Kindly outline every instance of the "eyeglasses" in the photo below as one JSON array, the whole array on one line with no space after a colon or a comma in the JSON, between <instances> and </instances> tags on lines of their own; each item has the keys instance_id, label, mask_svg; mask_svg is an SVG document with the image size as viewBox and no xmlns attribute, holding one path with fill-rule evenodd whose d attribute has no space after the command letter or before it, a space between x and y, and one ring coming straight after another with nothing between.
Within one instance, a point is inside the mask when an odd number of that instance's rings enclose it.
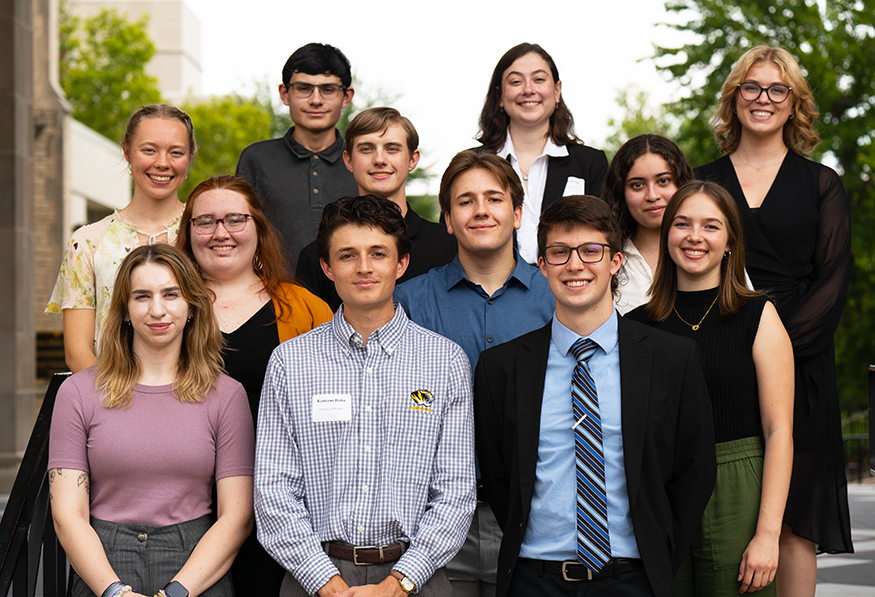
<instances>
[{"instance_id":1,"label":"eyeglasses","mask_svg":"<svg viewBox=\"0 0 875 597\"><path fill-rule=\"evenodd\" d=\"M333 99L345 89L342 85L334 84L324 84L316 85L304 83L295 83L285 86L291 90L296 98L303 99L309 98L313 93L314 89L318 87L320 95L324 99Z\"/></svg>"},{"instance_id":2,"label":"eyeglasses","mask_svg":"<svg viewBox=\"0 0 875 597\"><path fill-rule=\"evenodd\" d=\"M565 265L570 259L572 252L576 251L579 258L583 263L598 263L603 259L605 250L610 245L599 243L588 243L574 247L570 247L562 245L554 245L546 247L543 252L543 256L546 262L550 265Z\"/></svg>"},{"instance_id":3,"label":"eyeglasses","mask_svg":"<svg viewBox=\"0 0 875 597\"><path fill-rule=\"evenodd\" d=\"M753 82L745 82L737 86L742 98L747 101L755 101L759 99L764 91L770 100L775 103L782 103L788 98L791 90L790 86L782 84L774 84L768 87L763 87Z\"/></svg>"},{"instance_id":4,"label":"eyeglasses","mask_svg":"<svg viewBox=\"0 0 875 597\"><path fill-rule=\"evenodd\" d=\"M247 220L253 217L249 214L243 214L231 213L222 218L217 219L210 215L204 215L193 218L190 221L197 233L202 234L211 234L215 232L219 223L222 223L226 231L231 232L239 232L245 228Z\"/></svg>"}]
</instances>

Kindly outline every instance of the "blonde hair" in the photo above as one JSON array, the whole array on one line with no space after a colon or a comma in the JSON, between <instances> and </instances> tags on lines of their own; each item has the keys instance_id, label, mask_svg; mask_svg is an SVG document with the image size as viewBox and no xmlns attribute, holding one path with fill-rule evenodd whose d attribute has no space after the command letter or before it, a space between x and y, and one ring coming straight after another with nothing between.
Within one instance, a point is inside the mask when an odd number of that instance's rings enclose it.
<instances>
[{"instance_id":1,"label":"blonde hair","mask_svg":"<svg viewBox=\"0 0 875 597\"><path fill-rule=\"evenodd\" d=\"M131 291L131 276L134 269L149 262L168 267L174 275L182 296L190 307L190 319L185 325L176 378L173 391L181 402L202 402L213 387L223 368L222 350L224 341L213 313L212 302L192 261L184 253L166 243L136 247L122 262L117 273L114 290L109 309L101 334L101 349L96 361L97 385L103 392L103 405L108 408L128 407L140 373L139 363L133 351L133 327L125 323Z\"/></svg>"},{"instance_id":2,"label":"blonde hair","mask_svg":"<svg viewBox=\"0 0 875 597\"><path fill-rule=\"evenodd\" d=\"M739 84L744 82L750 70L758 63L770 62L780 71L782 78L791 88L793 106L791 117L784 126L783 133L784 142L788 148L801 155L809 156L820 141L820 135L812 129L819 113L807 83L795 58L783 48L760 45L749 50L737 61L722 88L719 108L711 122L711 127L720 150L724 154L734 152L738 147L741 136L741 126L735 111L735 103Z\"/></svg>"}]
</instances>

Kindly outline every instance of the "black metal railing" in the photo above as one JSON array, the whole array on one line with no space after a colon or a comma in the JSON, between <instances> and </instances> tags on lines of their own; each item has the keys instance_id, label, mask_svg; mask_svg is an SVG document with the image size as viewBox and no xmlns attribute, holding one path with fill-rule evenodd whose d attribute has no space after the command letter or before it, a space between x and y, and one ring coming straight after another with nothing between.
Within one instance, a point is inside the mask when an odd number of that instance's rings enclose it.
<instances>
[{"instance_id":1,"label":"black metal railing","mask_svg":"<svg viewBox=\"0 0 875 597\"><path fill-rule=\"evenodd\" d=\"M42 558L42 596L47 597L64 597L66 593L67 560L65 554L56 537L51 515L46 474L48 458L48 443L52 413L58 389L69 374L55 374L52 378L34 427L0 523L0 596L7 597L11 587L13 597L34 597L37 593L37 586Z\"/></svg>"}]
</instances>

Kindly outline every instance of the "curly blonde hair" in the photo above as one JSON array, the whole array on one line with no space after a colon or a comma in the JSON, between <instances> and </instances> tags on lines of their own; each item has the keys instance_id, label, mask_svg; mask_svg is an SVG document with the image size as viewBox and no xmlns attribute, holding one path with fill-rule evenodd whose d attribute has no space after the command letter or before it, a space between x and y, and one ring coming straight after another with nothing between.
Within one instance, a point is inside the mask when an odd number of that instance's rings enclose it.
<instances>
[{"instance_id":1,"label":"curly blonde hair","mask_svg":"<svg viewBox=\"0 0 875 597\"><path fill-rule=\"evenodd\" d=\"M741 126L735 111L735 103L739 84L744 82L750 70L758 63L770 62L780 71L782 78L791 88L793 107L791 118L784 124L783 135L785 145L795 152L808 157L820 141L820 136L813 128L818 113L812 94L795 58L783 48L760 45L749 50L737 61L722 88L719 108L711 123L711 127L721 152L725 154L734 152L738 147L741 136Z\"/></svg>"}]
</instances>

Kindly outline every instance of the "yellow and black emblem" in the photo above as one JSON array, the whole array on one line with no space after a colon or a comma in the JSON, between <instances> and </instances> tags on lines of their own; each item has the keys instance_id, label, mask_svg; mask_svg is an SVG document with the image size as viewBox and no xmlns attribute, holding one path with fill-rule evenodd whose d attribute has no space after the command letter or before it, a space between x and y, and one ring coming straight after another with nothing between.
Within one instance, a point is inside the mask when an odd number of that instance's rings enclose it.
<instances>
[{"instance_id":1,"label":"yellow and black emblem","mask_svg":"<svg viewBox=\"0 0 875 597\"><path fill-rule=\"evenodd\" d=\"M409 394L414 403L409 409L422 412L432 412L431 406L435 398L431 392L427 390L417 390Z\"/></svg>"}]
</instances>

